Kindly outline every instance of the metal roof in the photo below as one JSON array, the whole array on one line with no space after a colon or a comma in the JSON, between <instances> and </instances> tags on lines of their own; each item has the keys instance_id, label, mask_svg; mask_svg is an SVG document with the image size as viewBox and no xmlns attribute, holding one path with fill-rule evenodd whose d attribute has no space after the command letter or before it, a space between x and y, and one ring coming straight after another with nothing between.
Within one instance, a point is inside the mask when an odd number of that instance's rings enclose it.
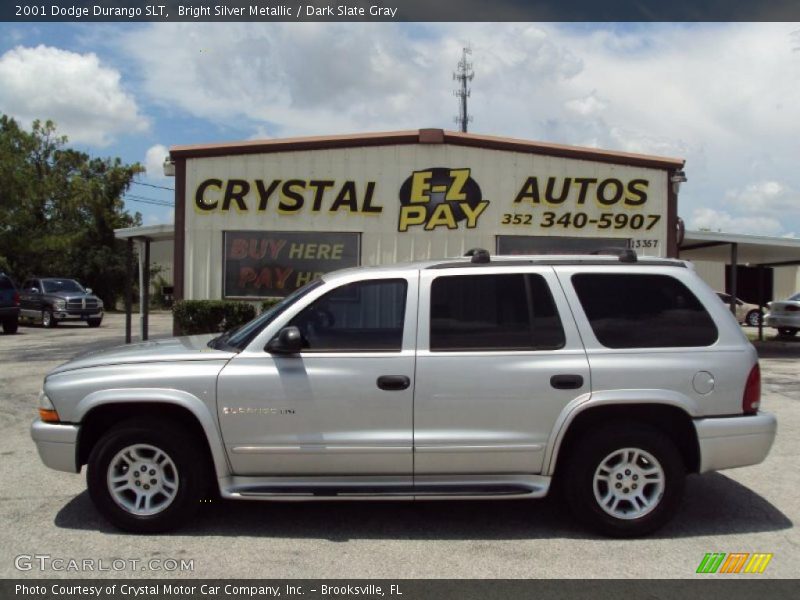
<instances>
[{"instance_id":1,"label":"metal roof","mask_svg":"<svg viewBox=\"0 0 800 600\"><path fill-rule=\"evenodd\" d=\"M670 170L681 169L685 163L683 159L622 152L528 140L434 129L413 130L343 135L240 141L190 145L179 145L170 147L170 158L175 159L196 158L248 154L379 146L414 144L442 144L554 156L582 160Z\"/></svg>"},{"instance_id":2,"label":"metal roof","mask_svg":"<svg viewBox=\"0 0 800 600\"><path fill-rule=\"evenodd\" d=\"M762 236L720 232L694 231L687 231L679 248L680 252L680 258L690 260L722 262L730 262L731 244L737 245L738 264L755 266L760 265L768 266L795 265L800 265L800 238Z\"/></svg>"}]
</instances>

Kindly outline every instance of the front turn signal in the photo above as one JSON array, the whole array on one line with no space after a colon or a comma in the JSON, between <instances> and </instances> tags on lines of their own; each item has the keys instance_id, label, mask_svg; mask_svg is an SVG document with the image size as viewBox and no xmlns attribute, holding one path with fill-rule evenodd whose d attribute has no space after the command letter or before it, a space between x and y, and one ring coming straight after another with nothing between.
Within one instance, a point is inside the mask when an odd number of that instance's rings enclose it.
<instances>
[{"instance_id":1,"label":"front turn signal","mask_svg":"<svg viewBox=\"0 0 800 600\"><path fill-rule=\"evenodd\" d=\"M39 408L38 410L41 421L45 422L54 423L58 423L60 420L58 413L55 409L51 409Z\"/></svg>"}]
</instances>

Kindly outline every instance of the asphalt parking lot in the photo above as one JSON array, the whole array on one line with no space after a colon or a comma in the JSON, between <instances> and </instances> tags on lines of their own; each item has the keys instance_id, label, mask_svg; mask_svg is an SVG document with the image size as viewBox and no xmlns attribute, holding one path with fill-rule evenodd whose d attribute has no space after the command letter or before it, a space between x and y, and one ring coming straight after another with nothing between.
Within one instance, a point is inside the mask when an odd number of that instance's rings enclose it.
<instances>
[{"instance_id":1,"label":"asphalt parking lot","mask_svg":"<svg viewBox=\"0 0 800 600\"><path fill-rule=\"evenodd\" d=\"M779 435L769 457L762 465L689 478L682 508L673 522L651 538L625 541L599 538L578 527L557 500L464 502L284 503L215 502L204 506L190 527L169 535L143 536L123 534L111 528L95 512L85 490L85 477L52 471L42 466L28 432L43 376L52 367L87 349L123 343L123 316L111 313L98 330L79 324L62 324L54 330L21 326L17 335L0 335L0 566L0 577L74 577L87 576L329 578L693 578L698 565L706 552L766 552L775 554L762 577L796 577L800 560L800 540L795 525L800 519L800 345L786 346L762 359L763 407L779 416ZM92 573L16 569L18 555L47 555L52 558L139 561L175 559L193 560L193 571L141 571L141 567ZM169 314L151 317L151 337L165 337L172 327Z\"/></svg>"}]
</instances>

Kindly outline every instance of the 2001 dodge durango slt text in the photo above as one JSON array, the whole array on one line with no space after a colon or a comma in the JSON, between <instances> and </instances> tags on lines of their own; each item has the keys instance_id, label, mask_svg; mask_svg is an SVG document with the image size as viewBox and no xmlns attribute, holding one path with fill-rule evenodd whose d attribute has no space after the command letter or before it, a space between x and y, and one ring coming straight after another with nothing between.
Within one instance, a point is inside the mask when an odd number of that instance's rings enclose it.
<instances>
[{"instance_id":1,"label":"2001 dodge durango slt text","mask_svg":"<svg viewBox=\"0 0 800 600\"><path fill-rule=\"evenodd\" d=\"M334 272L300 289L240 329L217 336L196 336L125 346L79 357L51 371L46 377L32 434L45 465L77 474L86 463L89 494L100 512L121 529L146 532L165 530L183 522L213 485L224 498L258 500L533 498L545 496L556 481L577 518L608 536L644 535L663 525L676 511L687 474L755 464L765 459L776 434L776 418L761 411L758 357L731 314L686 262L663 259L641 259L629 250L618 256L492 257L478 249L465 258Z\"/></svg>"}]
</instances>

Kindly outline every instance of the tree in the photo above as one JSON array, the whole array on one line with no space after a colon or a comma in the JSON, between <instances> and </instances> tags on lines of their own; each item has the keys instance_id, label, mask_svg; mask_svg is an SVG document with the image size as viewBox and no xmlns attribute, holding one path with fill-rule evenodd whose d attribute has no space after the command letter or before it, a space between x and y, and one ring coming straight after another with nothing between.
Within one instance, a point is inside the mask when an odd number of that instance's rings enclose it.
<instances>
[{"instance_id":1,"label":"tree","mask_svg":"<svg viewBox=\"0 0 800 600\"><path fill-rule=\"evenodd\" d=\"M135 176L143 171L141 164L126 165L118 158L95 158L67 146L67 137L58 135L52 122L34 122L31 131L25 131L11 118L0 114L0 268L8 269L18 281L33 275L73 277L92 288L107 306L113 306L123 289L125 280L125 243L114 238L114 229L141 225L141 214L132 215L125 210L122 198Z\"/></svg>"}]
</instances>

